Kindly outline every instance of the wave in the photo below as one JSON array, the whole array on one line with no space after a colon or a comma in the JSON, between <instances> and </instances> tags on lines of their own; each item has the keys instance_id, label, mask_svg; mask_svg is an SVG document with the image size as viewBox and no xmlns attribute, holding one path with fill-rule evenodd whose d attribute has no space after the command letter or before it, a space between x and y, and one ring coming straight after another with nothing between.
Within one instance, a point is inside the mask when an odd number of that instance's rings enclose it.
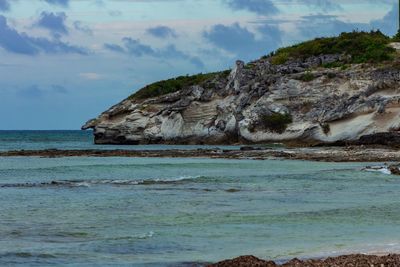
<instances>
[{"instance_id":1,"label":"wave","mask_svg":"<svg viewBox=\"0 0 400 267\"><path fill-rule=\"evenodd\" d=\"M379 172L385 174L391 175L392 174L391 171L390 171L388 166L368 166L362 169L363 171L374 172Z\"/></svg>"},{"instance_id":2,"label":"wave","mask_svg":"<svg viewBox=\"0 0 400 267\"><path fill-rule=\"evenodd\" d=\"M153 238L152 237L156 234L152 231L148 231L150 232L146 232L146 233L129 236L125 236L115 237L107 238L108 241L128 240L137 240L137 239L141 240Z\"/></svg>"},{"instance_id":3,"label":"wave","mask_svg":"<svg viewBox=\"0 0 400 267\"><path fill-rule=\"evenodd\" d=\"M152 185L178 184L196 182L206 179L208 177L200 176L185 176L176 178L168 179L155 179L133 180L109 179L78 180L56 180L48 182L26 183L16 183L0 184L0 188L25 188L48 187L88 187L98 185L124 186L143 185L143 186Z\"/></svg>"}]
</instances>

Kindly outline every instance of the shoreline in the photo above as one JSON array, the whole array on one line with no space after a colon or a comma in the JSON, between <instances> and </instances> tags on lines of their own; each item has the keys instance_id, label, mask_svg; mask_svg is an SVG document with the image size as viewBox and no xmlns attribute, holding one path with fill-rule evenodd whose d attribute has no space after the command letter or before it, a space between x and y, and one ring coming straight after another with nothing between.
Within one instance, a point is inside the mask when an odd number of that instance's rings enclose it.
<instances>
[{"instance_id":1,"label":"shoreline","mask_svg":"<svg viewBox=\"0 0 400 267\"><path fill-rule=\"evenodd\" d=\"M277 159L300 160L328 162L396 162L400 161L400 150L394 148L384 147L374 147L350 146L348 147L329 147L307 148L271 148L249 147L243 147L239 150L225 150L217 148L213 149L200 149L184 150L180 149L164 150L101 150L97 149L75 150L44 149L42 150L22 150L6 151L0 152L0 157L43 157L47 158L64 157L119 157L168 158L206 158L229 159L249 159L260 160Z\"/></svg>"},{"instance_id":2,"label":"shoreline","mask_svg":"<svg viewBox=\"0 0 400 267\"><path fill-rule=\"evenodd\" d=\"M302 260L295 258L284 263L278 263L271 261L260 259L254 256L242 256L232 259L225 260L217 263L206 265L208 267L229 267L233 266L244 267L343 267L354 266L365 267L378 266L391 267L400 266L400 254L382 254L379 253L375 254L352 254L316 259L306 259Z\"/></svg>"}]
</instances>

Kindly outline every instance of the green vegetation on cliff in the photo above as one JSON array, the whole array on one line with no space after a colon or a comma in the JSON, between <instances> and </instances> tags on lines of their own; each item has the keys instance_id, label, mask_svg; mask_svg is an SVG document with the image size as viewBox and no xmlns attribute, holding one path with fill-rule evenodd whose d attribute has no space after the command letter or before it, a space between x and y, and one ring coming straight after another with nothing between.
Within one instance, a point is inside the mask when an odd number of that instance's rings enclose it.
<instances>
[{"instance_id":1,"label":"green vegetation on cliff","mask_svg":"<svg viewBox=\"0 0 400 267\"><path fill-rule=\"evenodd\" d=\"M272 64L282 64L291 59L305 59L312 56L317 56L327 54L343 54L351 56L350 63L377 63L393 59L396 50L387 45L393 40L379 31L363 32L354 31L349 33L343 33L336 37L320 38L305 42L289 47L278 49L272 56Z\"/></svg>"},{"instance_id":2,"label":"green vegetation on cliff","mask_svg":"<svg viewBox=\"0 0 400 267\"><path fill-rule=\"evenodd\" d=\"M225 71L223 72L218 72L203 74L202 73L190 76L188 75L160 81L146 86L129 97L129 98L134 100L139 99L145 99L159 96L175 92L189 87L195 85L201 85L208 81L210 81L218 75L226 75L230 72Z\"/></svg>"},{"instance_id":3,"label":"green vegetation on cliff","mask_svg":"<svg viewBox=\"0 0 400 267\"><path fill-rule=\"evenodd\" d=\"M275 65L286 63L289 59L299 59L304 60L312 56L316 56L332 54L341 54L350 56L343 61L324 64L323 67L330 68L335 68L339 67L345 70L349 64L360 63L378 63L394 59L396 50L388 45L389 43L400 39L400 32L395 37L391 38L385 35L379 31L363 32L354 31L349 33L343 33L336 37L319 38L288 47L279 49L274 53L272 53L268 56L264 56L263 59L268 59ZM213 80L217 77L227 77L231 71L227 70L222 72L217 72L205 74L188 75L161 81L148 85L130 96L129 99L134 100L139 100L156 97L179 91L194 85L200 85L206 88L213 86ZM310 81L314 79L312 73L305 73L300 79L304 81ZM244 68L249 71L253 70L257 66L253 63L248 63Z\"/></svg>"},{"instance_id":4,"label":"green vegetation on cliff","mask_svg":"<svg viewBox=\"0 0 400 267\"><path fill-rule=\"evenodd\" d=\"M287 113L283 114L279 113L272 113L274 114L266 115L262 116L261 120L262 126L263 126L267 129L273 132L280 133L280 134L284 132L290 123L291 124L293 120L291 115Z\"/></svg>"}]
</instances>

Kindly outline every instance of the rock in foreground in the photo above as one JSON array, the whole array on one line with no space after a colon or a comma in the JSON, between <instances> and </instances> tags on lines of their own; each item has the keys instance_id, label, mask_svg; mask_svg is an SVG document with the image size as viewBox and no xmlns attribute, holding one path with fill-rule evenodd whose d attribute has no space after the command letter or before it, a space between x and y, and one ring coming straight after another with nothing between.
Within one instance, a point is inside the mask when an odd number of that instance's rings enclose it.
<instances>
[{"instance_id":1,"label":"rock in foreground","mask_svg":"<svg viewBox=\"0 0 400 267\"><path fill-rule=\"evenodd\" d=\"M310 260L302 261L298 259L294 259L284 264L280 265L275 263L271 261L265 261L257 258L253 256L243 256L235 259L223 261L215 264L209 265L209 267L279 267L349 267L396 267L400 266L400 255L377 256L373 255L365 255L357 254L355 255L351 255L335 257L319 260Z\"/></svg>"}]
</instances>

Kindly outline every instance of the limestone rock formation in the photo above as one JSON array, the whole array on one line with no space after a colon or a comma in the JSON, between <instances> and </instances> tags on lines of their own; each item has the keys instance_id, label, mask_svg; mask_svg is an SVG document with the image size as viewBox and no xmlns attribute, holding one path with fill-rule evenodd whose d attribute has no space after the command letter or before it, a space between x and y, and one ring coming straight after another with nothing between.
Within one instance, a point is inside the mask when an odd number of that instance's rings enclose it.
<instances>
[{"instance_id":1,"label":"limestone rock formation","mask_svg":"<svg viewBox=\"0 0 400 267\"><path fill-rule=\"evenodd\" d=\"M268 56L247 64L238 60L228 75L224 72L218 73L205 81L172 93L144 99L128 98L101 114L98 118L89 121L81 128L86 129L93 128L96 144L146 144L155 143L192 144L217 144L283 142L328 143L338 141L357 140L363 136L398 131L400 127L400 70L392 65L368 64L350 64L343 67L323 67L334 62L343 62L343 54L333 54L310 57L302 60L290 60L283 64L274 65Z\"/></svg>"}]
</instances>

